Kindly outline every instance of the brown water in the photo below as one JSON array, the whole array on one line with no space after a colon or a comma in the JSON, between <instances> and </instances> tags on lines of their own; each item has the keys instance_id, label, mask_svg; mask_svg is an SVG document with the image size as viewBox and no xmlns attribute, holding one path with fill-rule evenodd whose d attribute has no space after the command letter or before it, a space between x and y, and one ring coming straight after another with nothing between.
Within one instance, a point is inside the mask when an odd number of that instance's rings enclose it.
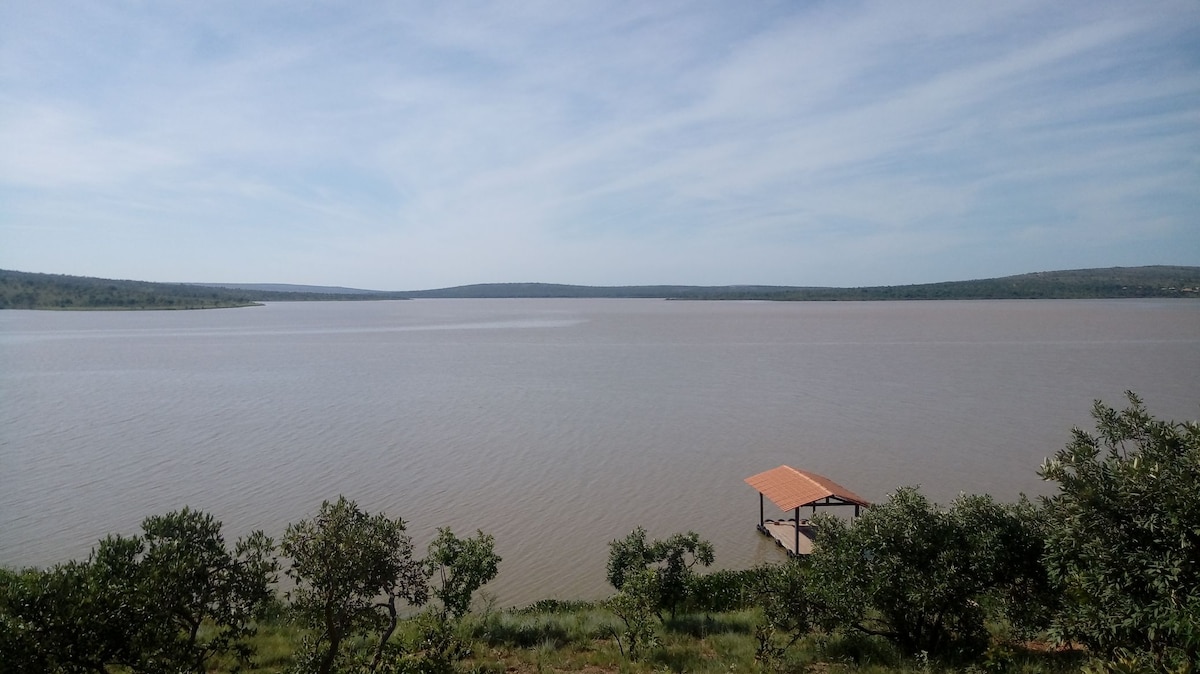
<instances>
[{"instance_id":1,"label":"brown water","mask_svg":"<svg viewBox=\"0 0 1200 674\"><path fill-rule=\"evenodd\" d=\"M188 505L212 512L225 522L229 537L260 527L275 536L341 492L367 509L404 517L422 548L438 526L492 532L505 562L490 589L504 606L545 598L603 597L607 542L642 524L656 537L692 528L716 544L718 566L741 567L782 554L756 532L758 497L742 478L783 463L823 473L870 499L882 499L898 485L920 484L936 501L983 490L1003 499L1049 491L1035 474L1041 460L1068 441L1071 425L1089 426L1093 398L1120 405L1124 389L1139 391L1157 417L1200 418L1200 301L1034 301L851 303L672 302L651 300L422 300L402 302L274 304L258 308L193 312L0 312L0 565L48 564L82 556L108 532L135 532L142 517Z\"/></svg>"}]
</instances>

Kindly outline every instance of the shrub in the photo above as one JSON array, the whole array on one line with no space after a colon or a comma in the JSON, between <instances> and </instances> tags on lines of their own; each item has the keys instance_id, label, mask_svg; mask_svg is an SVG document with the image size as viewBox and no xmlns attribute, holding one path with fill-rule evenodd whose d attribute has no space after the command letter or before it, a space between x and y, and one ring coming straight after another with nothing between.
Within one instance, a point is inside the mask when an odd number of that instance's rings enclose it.
<instances>
[{"instance_id":1,"label":"shrub","mask_svg":"<svg viewBox=\"0 0 1200 674\"><path fill-rule=\"evenodd\" d=\"M844 627L885 637L909 655L977 657L987 645L986 606L1015 606L1007 597L1029 598L1027 588L1046 586L1040 560L1043 544L1033 508L1027 501L1014 505L997 504L990 496L962 496L944 510L929 502L915 487L898 489L887 502L873 507L851 524L829 516L816 517L817 545L810 558L811 568L796 570L792 580L799 617L793 617L798 629L804 619L827 628Z\"/></svg>"},{"instance_id":2,"label":"shrub","mask_svg":"<svg viewBox=\"0 0 1200 674\"><path fill-rule=\"evenodd\" d=\"M1043 464L1040 475L1059 484L1060 493L1046 501L1049 531L1047 562L1051 576L1066 588L1066 600L1053 628L1059 639L1075 640L1113 660L1120 650L1135 661L1140 655L1159 666L1200 666L1200 423L1159 421L1148 414L1138 396L1128 391L1129 406L1121 412L1096 401L1092 413L1098 427L1095 435L1075 428L1072 441Z\"/></svg>"},{"instance_id":3,"label":"shrub","mask_svg":"<svg viewBox=\"0 0 1200 674\"><path fill-rule=\"evenodd\" d=\"M412 558L413 549L402 520L363 513L354 502L340 496L336 503L324 502L317 516L312 519L289 525L281 545L283 552L293 561L288 573L296 585L291 594L293 610L301 623L314 631L316 637L306 639L302 647L301 668L327 674L350 656L345 647L356 638L373 634L378 642L370 669L377 669L397 620L397 600L403 599L412 605L423 605L428 597L427 574L421 562Z\"/></svg>"},{"instance_id":4,"label":"shrub","mask_svg":"<svg viewBox=\"0 0 1200 674\"><path fill-rule=\"evenodd\" d=\"M679 607L687 600L696 565L709 566L714 562L713 548L710 542L702 539L694 532L674 535L667 539L647 542L645 529L639 526L624 539L610 542L610 552L607 568L608 581L618 590L623 590L628 578L649 569L656 577L654 581L657 594L654 604L654 610L657 614L666 609L673 619Z\"/></svg>"}]
</instances>

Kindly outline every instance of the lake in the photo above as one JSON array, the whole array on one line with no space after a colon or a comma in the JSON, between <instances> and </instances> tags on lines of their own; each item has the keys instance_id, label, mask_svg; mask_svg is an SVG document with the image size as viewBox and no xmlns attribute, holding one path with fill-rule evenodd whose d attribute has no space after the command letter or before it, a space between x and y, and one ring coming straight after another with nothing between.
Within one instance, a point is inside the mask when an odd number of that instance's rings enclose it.
<instances>
[{"instance_id":1,"label":"lake","mask_svg":"<svg viewBox=\"0 0 1200 674\"><path fill-rule=\"evenodd\" d=\"M871 500L882 500L899 485L918 484L939 503L965 492L988 492L1003 500L1051 492L1035 473L1042 460L1069 441L1072 425L1090 428L1093 399L1121 407L1126 388L1140 393L1155 416L1179 420L1200 418L1200 301L1175 300L802 303L515 299L284 303L241 309L174 312L0 312L0 565L46 565L86 556L94 542L109 532L134 533L143 517L188 505L211 512L225 523L227 539L259 527L278 539L288 523L313 515L322 501L344 494L368 510L403 517L421 550L441 525L466 535L479 528L494 535L504 562L489 589L502 607L548 598L597 598L609 593L603 576L608 544L640 524L659 537L691 529L714 542L719 567L745 567L783 554L757 532L758 496L742 479L783 463L826 475Z\"/></svg>"}]
</instances>

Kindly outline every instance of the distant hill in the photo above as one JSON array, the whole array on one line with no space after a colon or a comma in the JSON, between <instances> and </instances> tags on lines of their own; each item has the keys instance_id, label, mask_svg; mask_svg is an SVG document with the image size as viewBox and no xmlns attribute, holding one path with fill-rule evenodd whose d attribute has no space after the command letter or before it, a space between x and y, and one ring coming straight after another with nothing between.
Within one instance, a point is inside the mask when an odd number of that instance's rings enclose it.
<instances>
[{"instance_id":1,"label":"distant hill","mask_svg":"<svg viewBox=\"0 0 1200 674\"><path fill-rule=\"evenodd\" d=\"M1200 266L1146 266L1040 272L999 278L911 285L840 288L746 285L728 286L584 286L537 283L481 284L419 291L391 292L334 287L279 284L168 284L32 273L0 270L0 309L183 309L245 306L265 301L361 301L418 298L651 298L685 300L857 301L866 300L1161 298L1200 298Z\"/></svg>"},{"instance_id":2,"label":"distant hill","mask_svg":"<svg viewBox=\"0 0 1200 674\"><path fill-rule=\"evenodd\" d=\"M892 300L985 299L1092 299L1115 298L1200 298L1200 266L1145 266L1141 267L1120 267L1040 272L988 279L896 286L882 286L855 288L725 288L697 291L680 299L762 299L783 301Z\"/></svg>"},{"instance_id":3,"label":"distant hill","mask_svg":"<svg viewBox=\"0 0 1200 674\"><path fill-rule=\"evenodd\" d=\"M954 299L1058 299L1081 298L1200 297L1200 267L1176 266L1146 266L1040 272L999 278L911 285L848 288L743 285L727 286L583 286L535 283L481 284L430 290L406 291L404 295L415 298L650 298L710 300L839 301Z\"/></svg>"},{"instance_id":4,"label":"distant hill","mask_svg":"<svg viewBox=\"0 0 1200 674\"><path fill-rule=\"evenodd\" d=\"M34 273L6 270L0 270L0 309L96 309L119 310L228 308L248 306L268 301L361 300L388 299L405 299L403 294L363 291L342 291L325 288L317 290L301 286L281 286L300 289L284 291L274 291L250 287L225 286L218 284L173 284Z\"/></svg>"},{"instance_id":5,"label":"distant hill","mask_svg":"<svg viewBox=\"0 0 1200 674\"><path fill-rule=\"evenodd\" d=\"M189 309L251 306L255 302L247 293L180 284L166 284L124 280L112 280L83 277L0 270L0 309Z\"/></svg>"}]
</instances>

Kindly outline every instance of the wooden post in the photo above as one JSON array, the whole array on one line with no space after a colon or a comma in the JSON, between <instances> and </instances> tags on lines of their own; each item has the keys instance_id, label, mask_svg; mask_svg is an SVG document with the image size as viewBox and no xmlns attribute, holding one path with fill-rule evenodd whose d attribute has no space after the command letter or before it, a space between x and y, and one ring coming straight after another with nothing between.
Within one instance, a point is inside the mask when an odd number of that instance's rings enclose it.
<instances>
[{"instance_id":1,"label":"wooden post","mask_svg":"<svg viewBox=\"0 0 1200 674\"><path fill-rule=\"evenodd\" d=\"M795 529L794 551L797 556L800 554L799 549L800 525L800 520L799 516L800 508L798 505L795 509L794 521Z\"/></svg>"},{"instance_id":2,"label":"wooden post","mask_svg":"<svg viewBox=\"0 0 1200 674\"><path fill-rule=\"evenodd\" d=\"M854 513L856 518L859 517L860 513L860 506L857 504L855 504L855 513Z\"/></svg>"},{"instance_id":3,"label":"wooden post","mask_svg":"<svg viewBox=\"0 0 1200 674\"><path fill-rule=\"evenodd\" d=\"M760 491L760 528L765 528L764 500L764 496Z\"/></svg>"}]
</instances>

